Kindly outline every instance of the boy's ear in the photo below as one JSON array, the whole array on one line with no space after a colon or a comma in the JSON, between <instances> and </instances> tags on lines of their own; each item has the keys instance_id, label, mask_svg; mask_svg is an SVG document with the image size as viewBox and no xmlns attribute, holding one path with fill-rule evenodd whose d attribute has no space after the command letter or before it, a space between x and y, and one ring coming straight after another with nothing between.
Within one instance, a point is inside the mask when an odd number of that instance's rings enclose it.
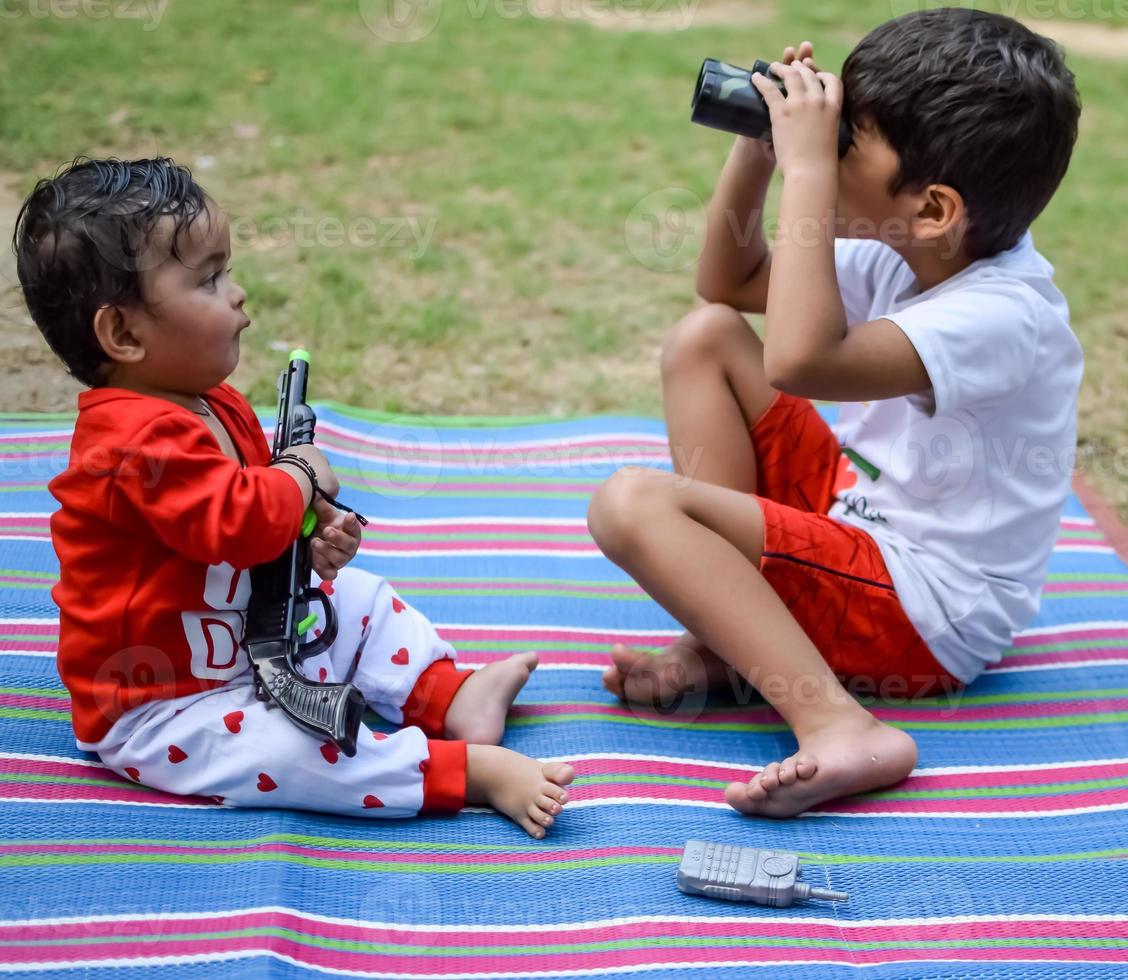
<instances>
[{"instance_id":1,"label":"boy's ear","mask_svg":"<svg viewBox=\"0 0 1128 980\"><path fill-rule=\"evenodd\" d=\"M131 330L130 320L119 306L108 305L99 308L94 317L94 330L96 338L105 353L112 361L120 363L137 363L143 360L146 352L142 343Z\"/></svg>"},{"instance_id":2,"label":"boy's ear","mask_svg":"<svg viewBox=\"0 0 1128 980\"><path fill-rule=\"evenodd\" d=\"M920 241L943 241L951 248L958 249L966 227L967 216L965 203L962 196L955 188L945 184L930 184L920 194L920 200L917 212L912 221L914 238Z\"/></svg>"}]
</instances>

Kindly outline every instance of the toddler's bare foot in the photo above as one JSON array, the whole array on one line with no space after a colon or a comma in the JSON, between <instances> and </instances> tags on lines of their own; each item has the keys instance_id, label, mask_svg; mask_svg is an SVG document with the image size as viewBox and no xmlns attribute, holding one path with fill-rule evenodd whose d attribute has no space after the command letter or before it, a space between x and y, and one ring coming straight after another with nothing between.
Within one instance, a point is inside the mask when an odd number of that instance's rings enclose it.
<instances>
[{"instance_id":1,"label":"toddler's bare foot","mask_svg":"<svg viewBox=\"0 0 1128 980\"><path fill-rule=\"evenodd\" d=\"M609 691L624 700L669 709L688 693L704 695L706 691L723 685L727 678L727 666L691 634L686 633L676 642L655 655L620 644L613 645L611 652L612 664L602 675L603 686Z\"/></svg>"},{"instance_id":2,"label":"toddler's bare foot","mask_svg":"<svg viewBox=\"0 0 1128 980\"><path fill-rule=\"evenodd\" d=\"M867 791L893 784L908 776L917 762L916 742L906 733L882 723L867 713L865 717L829 726L799 740L799 751L780 763L772 763L746 784L738 782L730 783L724 794L727 802L741 813L769 817L790 817L824 801Z\"/></svg>"},{"instance_id":3,"label":"toddler's bare foot","mask_svg":"<svg viewBox=\"0 0 1128 980\"><path fill-rule=\"evenodd\" d=\"M506 716L516 696L538 664L538 656L534 651L514 655L502 661L489 664L475 671L460 687L448 709L444 724L446 737L483 745L496 745L501 741L504 731Z\"/></svg>"},{"instance_id":4,"label":"toddler's bare foot","mask_svg":"<svg viewBox=\"0 0 1128 980\"><path fill-rule=\"evenodd\" d=\"M574 767L566 763L544 763L499 746L467 744L467 804L488 804L514 821L535 838L542 839L569 798L565 788L575 777Z\"/></svg>"}]
</instances>

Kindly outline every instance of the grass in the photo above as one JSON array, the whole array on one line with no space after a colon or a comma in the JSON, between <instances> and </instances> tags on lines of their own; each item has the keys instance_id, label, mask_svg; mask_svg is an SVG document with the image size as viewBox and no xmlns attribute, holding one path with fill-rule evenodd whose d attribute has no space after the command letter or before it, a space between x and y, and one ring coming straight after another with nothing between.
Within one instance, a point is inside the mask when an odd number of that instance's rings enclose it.
<instances>
[{"instance_id":1,"label":"grass","mask_svg":"<svg viewBox=\"0 0 1128 980\"><path fill-rule=\"evenodd\" d=\"M688 101L699 62L706 54L744 63L810 37L822 65L835 69L867 28L919 4L906 0L722 5L731 0L700 0L698 25L679 31L616 31L565 17L511 16L520 9L545 11L545 0L444 0L433 31L415 42L388 43L367 27L383 16L382 0L167 4L159 21L12 16L0 36L0 168L12 200L75 154L170 155L189 165L230 214L236 231L234 265L257 325L243 337L243 361L233 381L257 403L269 403L284 350L302 343L314 354L314 395L390 413L504 414L661 413L657 356L666 331L693 303L692 264L701 211L729 146L729 138L688 124ZM1128 405L1128 290L1123 281L1128 242L1119 232L1128 209L1128 118L1122 111L1128 61L1069 49L1085 108L1081 135L1067 180L1033 229L1038 247L1053 262L1089 360L1081 409L1082 459L1101 489L1128 514L1128 453L1121 452ZM686 216L684 242L676 224L666 239L674 254L658 255L649 244L646 212ZM1086 12L1105 34L1120 27L1099 18L1113 5L1057 5L1069 15ZM1003 10L1044 16L1047 3L1007 1ZM5 305L6 328L30 330L13 303ZM608 12L613 0L589 0L588 11ZM640 5L620 5L620 22ZM58 372L48 357L35 370ZM119 0L109 9L142 11Z\"/></svg>"}]
</instances>

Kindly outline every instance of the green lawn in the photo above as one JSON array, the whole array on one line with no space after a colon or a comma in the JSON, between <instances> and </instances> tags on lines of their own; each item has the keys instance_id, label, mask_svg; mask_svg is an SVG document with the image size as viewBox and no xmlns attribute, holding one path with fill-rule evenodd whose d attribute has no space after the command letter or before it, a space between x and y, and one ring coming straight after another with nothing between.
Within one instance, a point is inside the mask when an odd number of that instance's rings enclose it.
<instances>
[{"instance_id":1,"label":"green lawn","mask_svg":"<svg viewBox=\"0 0 1128 980\"><path fill-rule=\"evenodd\" d=\"M277 3L170 0L157 20L139 0L105 0L94 9L56 0L54 9L77 9L74 18L13 15L0 22L0 178L12 200L75 154L172 155L191 167L233 218L236 267L256 326L243 337L244 362L233 380L257 403L270 403L284 349L301 342L314 353L314 395L392 412L462 414L661 413L657 358L664 333L693 302L692 262L701 209L729 146L729 138L688 124L688 103L698 65L705 55L747 64L810 37L821 65L836 70L854 42L880 20L923 4L904 2L737 3L732 0L663 0L676 28L695 16L688 30L617 30L656 0L555 0L560 17L537 17L553 0L424 0L415 28L440 15L429 34L416 41L388 42L383 0ZM1080 431L1101 489L1128 506L1128 448L1121 452L1128 402L1128 320L1124 318L1128 152L1128 60L1069 46L1084 105L1082 133L1066 183L1034 228L1038 247L1055 265L1089 359ZM1117 5L1092 0L1090 25L1106 36L1128 28L1099 16ZM27 328L15 304L3 304L6 331ZM647 219L655 214L669 222L654 252ZM995 4L1037 18L1051 4ZM138 14L137 19L88 17L82 9ZM600 25L568 16L578 10L589 11ZM1055 9L1079 13L1081 4L1061 2Z\"/></svg>"}]
</instances>

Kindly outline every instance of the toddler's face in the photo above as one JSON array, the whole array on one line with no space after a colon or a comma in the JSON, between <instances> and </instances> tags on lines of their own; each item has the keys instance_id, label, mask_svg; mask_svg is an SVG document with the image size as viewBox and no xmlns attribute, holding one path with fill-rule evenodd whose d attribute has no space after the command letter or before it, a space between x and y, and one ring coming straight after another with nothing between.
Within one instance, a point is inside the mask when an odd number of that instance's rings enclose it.
<instances>
[{"instance_id":1,"label":"toddler's face","mask_svg":"<svg viewBox=\"0 0 1128 980\"><path fill-rule=\"evenodd\" d=\"M243 311L246 292L229 276L230 238L227 217L208 199L207 206L177 239L179 258L171 254L152 270L141 273L141 288L145 310L139 312L146 356L140 366L149 385L196 395L221 383L234 371L239 359L239 335L251 323Z\"/></svg>"}]
</instances>

